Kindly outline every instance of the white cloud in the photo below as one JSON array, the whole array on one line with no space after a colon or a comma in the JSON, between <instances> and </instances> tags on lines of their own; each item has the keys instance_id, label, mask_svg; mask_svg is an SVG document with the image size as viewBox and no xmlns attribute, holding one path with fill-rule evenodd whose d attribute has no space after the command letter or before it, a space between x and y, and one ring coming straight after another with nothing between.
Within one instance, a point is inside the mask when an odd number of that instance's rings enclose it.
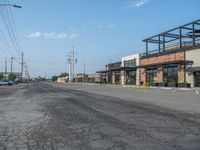
<instances>
[{"instance_id":1,"label":"white cloud","mask_svg":"<svg viewBox=\"0 0 200 150\"><path fill-rule=\"evenodd\" d=\"M71 31L75 31L77 29L74 27L69 27L68 30Z\"/></svg>"},{"instance_id":2,"label":"white cloud","mask_svg":"<svg viewBox=\"0 0 200 150\"><path fill-rule=\"evenodd\" d=\"M78 36L78 33L72 33L70 34L66 33L62 32L64 33L49 32L34 32L32 33L31 33L26 37L31 38L39 38L54 39L61 39L70 38L74 38Z\"/></svg>"},{"instance_id":3,"label":"white cloud","mask_svg":"<svg viewBox=\"0 0 200 150\"><path fill-rule=\"evenodd\" d=\"M111 24L107 25L107 28L114 28L115 26L115 24Z\"/></svg>"},{"instance_id":4,"label":"white cloud","mask_svg":"<svg viewBox=\"0 0 200 150\"><path fill-rule=\"evenodd\" d=\"M106 28L110 28L110 29L114 27L116 25L114 24L107 24L107 25L100 22L92 22L89 24L96 26L96 28L101 29Z\"/></svg>"},{"instance_id":5,"label":"white cloud","mask_svg":"<svg viewBox=\"0 0 200 150\"><path fill-rule=\"evenodd\" d=\"M148 0L135 0L131 2L129 2L128 7L131 8L140 7L146 4L147 2L148 4Z\"/></svg>"},{"instance_id":6,"label":"white cloud","mask_svg":"<svg viewBox=\"0 0 200 150\"><path fill-rule=\"evenodd\" d=\"M89 24L93 25L99 29L102 29L103 27L102 23L100 22L92 22Z\"/></svg>"},{"instance_id":7,"label":"white cloud","mask_svg":"<svg viewBox=\"0 0 200 150\"><path fill-rule=\"evenodd\" d=\"M45 33L43 33L43 35L45 38L52 39L62 39L67 38L68 34L65 33L61 33L57 34L54 32L49 32L51 33L47 32Z\"/></svg>"},{"instance_id":8,"label":"white cloud","mask_svg":"<svg viewBox=\"0 0 200 150\"><path fill-rule=\"evenodd\" d=\"M33 32L35 33L31 33L28 37L30 38L34 38L41 37L42 33L41 35L41 32Z\"/></svg>"},{"instance_id":9,"label":"white cloud","mask_svg":"<svg viewBox=\"0 0 200 150\"><path fill-rule=\"evenodd\" d=\"M74 39L75 38L79 36L80 35L76 33L72 33L70 36L70 38Z\"/></svg>"}]
</instances>

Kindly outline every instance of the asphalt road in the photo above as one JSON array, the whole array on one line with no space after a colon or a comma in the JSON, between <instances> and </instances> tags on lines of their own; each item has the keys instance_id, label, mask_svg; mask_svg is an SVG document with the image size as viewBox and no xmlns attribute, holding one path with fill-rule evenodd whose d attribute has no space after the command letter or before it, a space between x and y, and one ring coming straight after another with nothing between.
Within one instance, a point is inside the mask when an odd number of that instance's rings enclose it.
<instances>
[{"instance_id":1,"label":"asphalt road","mask_svg":"<svg viewBox=\"0 0 200 150\"><path fill-rule=\"evenodd\" d=\"M112 149L117 150L132 150L136 149L143 150L186 150L200 150L200 115L181 112L168 109L142 102L125 100L121 97L107 96L95 93L90 93L80 89L77 90L68 86L54 86L53 84L39 83L31 83L33 84L17 85L10 87L0 87L0 149L16 149L20 150L27 149L39 150L41 149L76 150L108 150Z\"/></svg>"}]
</instances>

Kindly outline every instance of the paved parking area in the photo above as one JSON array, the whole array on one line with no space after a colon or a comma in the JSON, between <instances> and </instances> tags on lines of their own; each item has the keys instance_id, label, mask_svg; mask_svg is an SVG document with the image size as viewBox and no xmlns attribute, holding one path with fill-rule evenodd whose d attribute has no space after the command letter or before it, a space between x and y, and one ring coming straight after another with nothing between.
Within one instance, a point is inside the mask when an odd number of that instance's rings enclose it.
<instances>
[{"instance_id":1,"label":"paved parking area","mask_svg":"<svg viewBox=\"0 0 200 150\"><path fill-rule=\"evenodd\" d=\"M163 88L130 88L119 86L98 85L94 84L89 85L85 84L54 84L54 86L58 87L62 87L74 89L97 94L119 98L123 100L134 101L138 102L147 103L170 109L182 111L189 113L200 113L200 89L183 89Z\"/></svg>"},{"instance_id":2,"label":"paved parking area","mask_svg":"<svg viewBox=\"0 0 200 150\"><path fill-rule=\"evenodd\" d=\"M13 150L19 149L20 150L33 149L42 150L46 149L67 150L106 150L110 149L117 150L142 150L146 149L151 150L196 150L200 149L200 114L196 113L189 113L173 110L166 107L162 107L155 105L150 101L145 100L145 98L160 97L160 101L170 96L174 98L179 96L184 97L186 95L192 98L192 93L182 93L175 91L170 91L166 92L162 91L146 89L134 89L116 87L73 85L63 85L52 83L32 83L3 88L4 92L1 91L0 104L0 149Z\"/></svg>"}]
</instances>

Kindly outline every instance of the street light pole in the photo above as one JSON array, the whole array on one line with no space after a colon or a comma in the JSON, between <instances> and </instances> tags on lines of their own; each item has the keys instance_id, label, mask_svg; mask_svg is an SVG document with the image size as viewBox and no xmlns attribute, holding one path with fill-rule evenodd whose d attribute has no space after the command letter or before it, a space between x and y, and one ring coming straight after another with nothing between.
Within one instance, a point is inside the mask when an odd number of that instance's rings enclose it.
<instances>
[{"instance_id":1,"label":"street light pole","mask_svg":"<svg viewBox=\"0 0 200 150\"><path fill-rule=\"evenodd\" d=\"M11 57L11 71L9 72L13 73L13 61L14 57Z\"/></svg>"}]
</instances>

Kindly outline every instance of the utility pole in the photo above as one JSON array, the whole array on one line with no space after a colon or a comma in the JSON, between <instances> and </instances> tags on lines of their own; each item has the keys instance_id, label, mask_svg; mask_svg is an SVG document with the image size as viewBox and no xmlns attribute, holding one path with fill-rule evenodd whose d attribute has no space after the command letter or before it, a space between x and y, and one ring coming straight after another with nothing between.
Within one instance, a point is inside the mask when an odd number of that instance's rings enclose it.
<instances>
[{"instance_id":1,"label":"utility pole","mask_svg":"<svg viewBox=\"0 0 200 150\"><path fill-rule=\"evenodd\" d=\"M84 63L84 74L86 74L86 63Z\"/></svg>"},{"instance_id":2,"label":"utility pole","mask_svg":"<svg viewBox=\"0 0 200 150\"><path fill-rule=\"evenodd\" d=\"M21 80L23 80L23 73L24 61L24 55L22 51L21 56Z\"/></svg>"},{"instance_id":3,"label":"utility pole","mask_svg":"<svg viewBox=\"0 0 200 150\"><path fill-rule=\"evenodd\" d=\"M7 58L5 58L5 78L7 78Z\"/></svg>"},{"instance_id":4,"label":"utility pole","mask_svg":"<svg viewBox=\"0 0 200 150\"><path fill-rule=\"evenodd\" d=\"M86 63L84 63L84 70L83 79L85 83L87 81L85 81L86 69Z\"/></svg>"},{"instance_id":5,"label":"utility pole","mask_svg":"<svg viewBox=\"0 0 200 150\"><path fill-rule=\"evenodd\" d=\"M30 78L28 70L28 65L24 65L25 71L25 77L23 77L27 80L30 80Z\"/></svg>"},{"instance_id":6,"label":"utility pole","mask_svg":"<svg viewBox=\"0 0 200 150\"><path fill-rule=\"evenodd\" d=\"M74 74L75 66L76 62L77 64L77 59L76 55L77 55L75 52L74 47L74 43L73 41L73 46L69 53L67 55L68 58L67 58L69 66L69 83L73 81L72 80L74 79L75 72Z\"/></svg>"},{"instance_id":7,"label":"utility pole","mask_svg":"<svg viewBox=\"0 0 200 150\"><path fill-rule=\"evenodd\" d=\"M25 73L24 79L25 78L26 80L27 76L27 65L24 65Z\"/></svg>"},{"instance_id":8,"label":"utility pole","mask_svg":"<svg viewBox=\"0 0 200 150\"><path fill-rule=\"evenodd\" d=\"M11 71L10 71L12 74L13 70L13 61L14 57L11 57Z\"/></svg>"}]
</instances>

